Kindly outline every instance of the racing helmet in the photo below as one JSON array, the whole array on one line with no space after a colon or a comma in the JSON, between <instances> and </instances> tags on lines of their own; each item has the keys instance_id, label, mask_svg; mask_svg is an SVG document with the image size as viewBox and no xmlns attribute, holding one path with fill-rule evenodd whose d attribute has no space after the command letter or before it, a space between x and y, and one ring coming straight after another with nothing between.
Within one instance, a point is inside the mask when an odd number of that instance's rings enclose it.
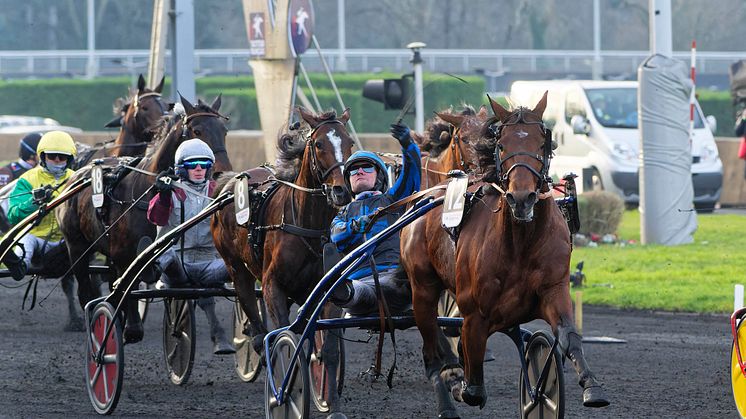
<instances>
[{"instance_id":1,"label":"racing helmet","mask_svg":"<svg viewBox=\"0 0 746 419\"><path fill-rule=\"evenodd\" d=\"M74 162L74 158L77 154L76 146L72 137L68 133L61 131L49 131L41 136L40 140L37 146L36 151L40 158L40 164L44 167L46 167L45 153L51 153L68 155L66 168L71 168Z\"/></svg>"},{"instance_id":2,"label":"racing helmet","mask_svg":"<svg viewBox=\"0 0 746 419\"><path fill-rule=\"evenodd\" d=\"M372 152L368 151L357 151L350 156L344 164L343 173L345 183L349 191L352 192L349 176L350 168L363 162L372 163L377 170L377 175L374 190L377 190L383 193L388 189L388 172L384 163L379 156Z\"/></svg>"},{"instance_id":3,"label":"racing helmet","mask_svg":"<svg viewBox=\"0 0 746 419\"><path fill-rule=\"evenodd\" d=\"M20 141L19 156L22 160L28 160L33 156L37 154L37 147L42 136L39 132L27 133Z\"/></svg>"},{"instance_id":4,"label":"racing helmet","mask_svg":"<svg viewBox=\"0 0 746 419\"><path fill-rule=\"evenodd\" d=\"M215 158L214 154L209 145L200 139L194 138L180 144L175 153L175 165L176 173L182 180L188 180L188 174L187 170L184 166L185 161L202 159L203 160L208 160L214 164ZM208 168L207 171L206 178L209 179L212 173L212 168Z\"/></svg>"}]
</instances>

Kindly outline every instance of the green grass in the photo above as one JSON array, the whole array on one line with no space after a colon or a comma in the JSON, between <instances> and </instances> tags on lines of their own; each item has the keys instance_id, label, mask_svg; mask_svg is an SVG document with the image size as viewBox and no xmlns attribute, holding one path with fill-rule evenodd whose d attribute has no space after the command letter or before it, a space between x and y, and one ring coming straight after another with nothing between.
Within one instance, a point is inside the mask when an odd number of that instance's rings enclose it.
<instances>
[{"instance_id":1,"label":"green grass","mask_svg":"<svg viewBox=\"0 0 746 419\"><path fill-rule=\"evenodd\" d=\"M602 245L596 248L576 247L573 252L572 267L580 261L585 261L586 285L583 289L583 303L627 308L657 309L673 311L731 313L733 306L733 288L736 283L746 283L746 273L743 268L746 245L746 217L739 215L711 214L698 216L698 229L694 237L694 243L676 246L640 245L639 214L636 210L625 212L618 234L623 240L634 240L637 244L621 246L617 245Z\"/></svg>"}]
</instances>

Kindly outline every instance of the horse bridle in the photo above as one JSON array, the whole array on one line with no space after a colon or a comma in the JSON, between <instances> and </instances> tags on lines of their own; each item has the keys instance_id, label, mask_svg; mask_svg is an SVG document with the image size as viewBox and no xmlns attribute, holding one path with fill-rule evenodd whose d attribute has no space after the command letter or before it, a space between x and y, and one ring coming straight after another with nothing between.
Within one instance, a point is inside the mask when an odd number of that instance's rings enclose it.
<instances>
[{"instance_id":1,"label":"horse bridle","mask_svg":"<svg viewBox=\"0 0 746 419\"><path fill-rule=\"evenodd\" d=\"M548 172L550 162L552 154L552 132L544 123L542 119L524 107L520 107L506 118L505 122L499 121L493 121L492 124L498 123L494 128L496 142L494 156L495 156L496 172L498 184L506 190L509 176L512 171L519 167L524 167L533 175L537 178L537 190L540 190L545 183L549 183ZM504 127L513 125L539 125L544 135L543 155L536 154L522 151L511 153L503 158L499 157L503 147L500 141ZM540 171L538 171L526 163L520 162L515 163L503 173L503 166L505 162L517 156L527 156L537 160L542 164ZM537 117L537 121L527 121L523 115L529 114Z\"/></svg>"},{"instance_id":2,"label":"horse bridle","mask_svg":"<svg viewBox=\"0 0 746 419\"><path fill-rule=\"evenodd\" d=\"M182 117L182 125L181 140L188 140L189 138L187 134L191 129L188 123L197 117L208 117L221 118L227 121L230 118L215 111L212 112L198 112L188 115L184 114ZM214 153L223 152L227 154L227 150L224 144L216 148L211 145L210 146Z\"/></svg>"},{"instance_id":3,"label":"horse bridle","mask_svg":"<svg viewBox=\"0 0 746 419\"><path fill-rule=\"evenodd\" d=\"M163 115L168 114L161 100L161 94L157 92L148 92L141 94L135 95L135 97L132 104L135 110L133 115L136 120L138 114L139 108L139 104L142 99L149 97L156 97L156 100Z\"/></svg>"},{"instance_id":4,"label":"horse bridle","mask_svg":"<svg viewBox=\"0 0 746 419\"><path fill-rule=\"evenodd\" d=\"M462 141L461 142L460 134L461 128L452 125L453 129L451 133L452 139L450 146L454 153L458 152L458 161L460 170L466 172L466 163L464 160L464 153L461 145Z\"/></svg>"},{"instance_id":5,"label":"horse bridle","mask_svg":"<svg viewBox=\"0 0 746 419\"><path fill-rule=\"evenodd\" d=\"M325 170L322 169L318 163L318 159L316 149L317 149L316 145L317 141L315 135L319 128L325 125L335 124L339 124L344 127L345 123L339 120L336 119L332 120L323 121L314 127L307 136L306 143L308 147L311 147L311 169L320 185L322 185L322 189L326 189L324 182L335 169L345 166L343 162L337 162Z\"/></svg>"}]
</instances>

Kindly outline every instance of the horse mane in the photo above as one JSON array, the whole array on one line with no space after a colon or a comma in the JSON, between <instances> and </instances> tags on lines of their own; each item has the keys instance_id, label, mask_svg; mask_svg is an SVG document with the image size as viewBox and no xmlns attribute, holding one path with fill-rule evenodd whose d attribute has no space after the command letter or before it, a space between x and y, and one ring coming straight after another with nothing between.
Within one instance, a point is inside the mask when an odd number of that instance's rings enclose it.
<instances>
[{"instance_id":1,"label":"horse mane","mask_svg":"<svg viewBox=\"0 0 746 419\"><path fill-rule=\"evenodd\" d=\"M428 152L431 157L437 157L449 146L451 139L451 131L452 127L450 123L446 122L436 115L435 117L428 121L425 130L425 135L415 137L422 151ZM463 103L463 109L457 114L472 116L476 115L476 112L472 106ZM452 107L440 112L442 113L454 114Z\"/></svg>"},{"instance_id":2,"label":"horse mane","mask_svg":"<svg viewBox=\"0 0 746 419\"><path fill-rule=\"evenodd\" d=\"M312 130L307 123L303 122L297 127L292 126L283 128L278 136L276 144L278 155L275 166L277 178L283 180L292 182L296 180L300 170L306 144L306 134ZM318 123L337 120L337 116L335 110L331 110L315 116Z\"/></svg>"}]
</instances>

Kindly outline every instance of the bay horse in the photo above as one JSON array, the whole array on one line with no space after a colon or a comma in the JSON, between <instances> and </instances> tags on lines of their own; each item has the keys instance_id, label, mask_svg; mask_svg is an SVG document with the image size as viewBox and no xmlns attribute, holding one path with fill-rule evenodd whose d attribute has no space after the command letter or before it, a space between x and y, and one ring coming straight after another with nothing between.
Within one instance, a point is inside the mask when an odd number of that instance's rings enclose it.
<instances>
[{"instance_id":1,"label":"bay horse","mask_svg":"<svg viewBox=\"0 0 746 419\"><path fill-rule=\"evenodd\" d=\"M488 337L498 331L504 331L535 319L546 320L558 340L560 352L571 360L583 389L584 406L599 407L609 405L604 390L589 368L583 353L581 337L574 327L572 304L569 291L571 245L569 228L558 206L549 192L547 176L551 153L551 132L544 126L542 118L547 98L546 93L533 110L522 107L509 111L489 98L495 117L483 123L483 141L476 150L486 168L483 180L470 187L475 195L455 237L441 227L441 206L402 230L401 245L402 263L411 281L415 319L423 340L423 357L427 374L435 388L439 412L442 417L458 417L447 389L450 385L454 398L470 405L483 407L486 401L483 372L483 358ZM462 328L463 372L451 354L438 347L436 338L441 331L436 322L437 301L443 289L453 291L464 319Z\"/></svg>"},{"instance_id":2,"label":"bay horse","mask_svg":"<svg viewBox=\"0 0 746 419\"><path fill-rule=\"evenodd\" d=\"M353 142L346 128L350 113L348 108L338 117L333 110L316 116L301 107L297 110L309 130L292 129L278 137L277 178L283 182L276 181L268 168L260 167L246 171L257 195L268 192L263 210L258 210L257 228L252 230L252 234L264 235L263 243L260 239L255 250L247 228L237 225L234 205L230 204L213 216L211 226L214 242L229 271L241 306L249 321L244 327L244 333L251 338L254 349L259 353L263 353L262 341L267 332L258 312L255 293L255 282L260 280L269 318L276 327L289 326L289 300L302 305L323 275L322 251L324 243L328 238L330 224L339 209L351 200L343 179L342 166L350 155ZM233 190L235 180L231 178L221 190L226 191ZM332 410L336 410L336 398L330 401ZM329 377L336 377L336 372L330 372Z\"/></svg>"},{"instance_id":3,"label":"bay horse","mask_svg":"<svg viewBox=\"0 0 746 419\"><path fill-rule=\"evenodd\" d=\"M138 79L137 90L132 92L130 96L118 111L119 115L104 126L108 128L120 127L120 131L112 146L107 151L107 156L140 156L144 154L148 145L152 140L161 118L168 113L169 105L162 101L161 94L165 80L165 75L154 89L147 88L144 77L141 73Z\"/></svg>"},{"instance_id":4,"label":"bay horse","mask_svg":"<svg viewBox=\"0 0 746 419\"><path fill-rule=\"evenodd\" d=\"M446 111L436 112L436 117L428 122L424 135L413 134L413 136L423 152L428 152L422 158L422 186L423 190L445 181L450 170L461 170L468 174L478 170L478 162L474 150L474 146L479 139L483 122L489 118L486 107L482 106L477 113L471 106L464 106L461 112L455 113L450 110Z\"/></svg>"},{"instance_id":5,"label":"bay horse","mask_svg":"<svg viewBox=\"0 0 746 419\"><path fill-rule=\"evenodd\" d=\"M155 238L157 228L146 219L147 203L156 193L152 188L155 181L155 175L172 167L176 150L183 141L196 137L206 142L213 150L216 158L214 170L218 172L232 169L225 146L226 127L222 120L226 119L219 112L222 97L218 96L212 104L208 105L199 100L196 106L181 98L185 113L164 116L161 120L155 139L135 168L144 172L132 171L121 178L108 194L103 211L98 211L93 207L90 188L85 189L58 207L55 214L67 244L69 255L78 284L78 296L82 307L93 299L99 296L97 282L91 280L88 268L88 257L94 250L108 256L110 265L115 269L118 278L136 257L138 242L142 237ZM142 336L142 327L136 310L127 309L128 321L124 331L128 341L135 341ZM91 165L74 173L70 182L90 175ZM105 162L112 164L129 162L121 157ZM112 228L99 240L108 226Z\"/></svg>"}]
</instances>

